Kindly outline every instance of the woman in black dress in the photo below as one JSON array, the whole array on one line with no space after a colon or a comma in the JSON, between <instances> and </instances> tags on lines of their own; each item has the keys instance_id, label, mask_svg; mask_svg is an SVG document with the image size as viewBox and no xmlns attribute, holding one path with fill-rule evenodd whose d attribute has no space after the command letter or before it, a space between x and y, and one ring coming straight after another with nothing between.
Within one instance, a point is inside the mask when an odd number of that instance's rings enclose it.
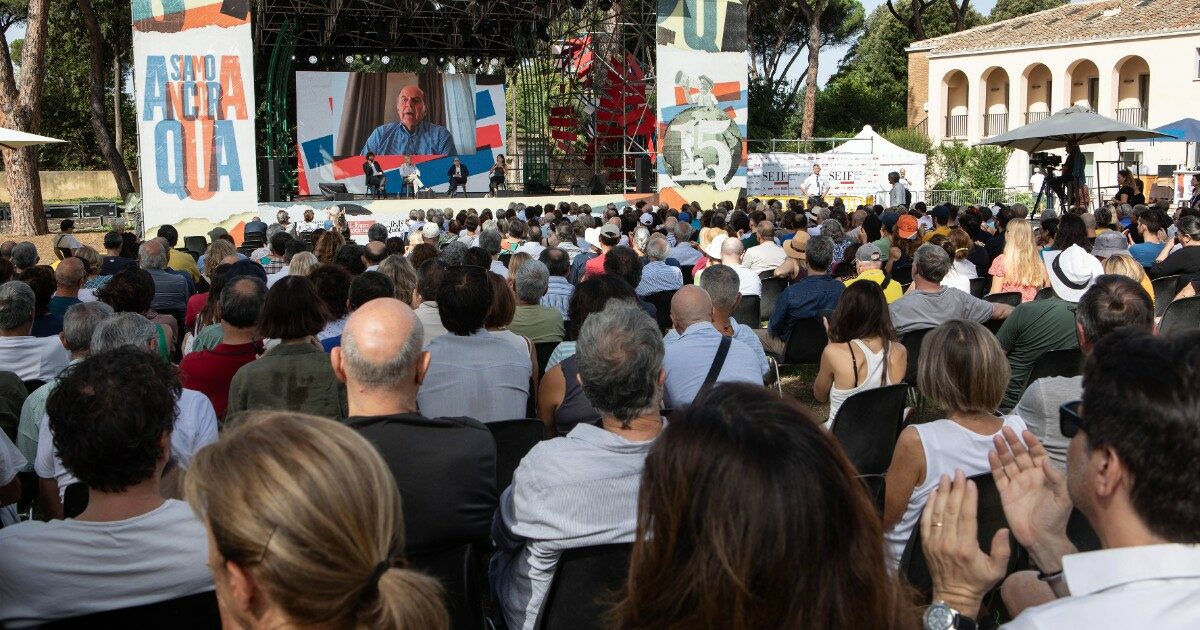
<instances>
[{"instance_id":1,"label":"woman in black dress","mask_svg":"<svg viewBox=\"0 0 1200 630\"><path fill-rule=\"evenodd\" d=\"M505 182L506 176L506 168L504 163L505 157L502 153L496 157L495 165L491 168L489 182L490 180L489 194L495 197L498 193L499 186Z\"/></svg>"}]
</instances>

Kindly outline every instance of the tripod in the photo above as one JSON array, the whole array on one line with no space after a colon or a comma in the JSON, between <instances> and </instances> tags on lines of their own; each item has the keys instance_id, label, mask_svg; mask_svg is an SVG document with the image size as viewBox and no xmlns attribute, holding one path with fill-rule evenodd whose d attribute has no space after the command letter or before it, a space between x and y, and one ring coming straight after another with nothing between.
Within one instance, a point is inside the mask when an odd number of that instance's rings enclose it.
<instances>
[{"instance_id":1,"label":"tripod","mask_svg":"<svg viewBox=\"0 0 1200 630\"><path fill-rule=\"evenodd\" d=\"M1055 192L1051 183L1053 169L1046 167L1046 174L1042 177L1041 185L1034 202L1031 212L1031 216L1037 213L1041 205L1043 194L1048 198L1047 205L1049 207L1053 205L1054 196Z\"/></svg>"}]
</instances>

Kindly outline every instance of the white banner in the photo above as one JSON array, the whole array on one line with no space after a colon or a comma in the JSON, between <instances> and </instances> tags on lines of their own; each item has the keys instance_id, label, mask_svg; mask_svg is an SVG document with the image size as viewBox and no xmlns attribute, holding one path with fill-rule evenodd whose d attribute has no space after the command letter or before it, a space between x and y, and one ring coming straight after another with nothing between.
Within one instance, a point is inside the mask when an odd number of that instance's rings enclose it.
<instances>
[{"instance_id":1,"label":"white banner","mask_svg":"<svg viewBox=\"0 0 1200 630\"><path fill-rule=\"evenodd\" d=\"M747 194L753 196L788 196L803 197L802 184L812 172L813 164L820 164L823 175L830 179L830 189L825 198L844 197L863 197L874 195L882 190L886 179L886 173L881 173L880 156L869 154L843 154L753 153L748 156L747 177Z\"/></svg>"},{"instance_id":2,"label":"white banner","mask_svg":"<svg viewBox=\"0 0 1200 630\"><path fill-rule=\"evenodd\" d=\"M216 223L234 215L253 211L258 203L255 152L253 52L249 11L244 4L227 12L203 0L186 0L168 3L133 2L134 83L138 117L139 151L144 221L147 227L179 223L187 219Z\"/></svg>"}]
</instances>

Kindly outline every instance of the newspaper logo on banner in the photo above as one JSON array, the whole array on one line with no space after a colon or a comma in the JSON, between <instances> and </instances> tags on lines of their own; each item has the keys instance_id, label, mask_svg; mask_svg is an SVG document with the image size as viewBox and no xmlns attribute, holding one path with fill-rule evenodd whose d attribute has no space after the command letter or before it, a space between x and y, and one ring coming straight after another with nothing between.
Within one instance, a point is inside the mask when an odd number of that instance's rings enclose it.
<instances>
[{"instance_id":1,"label":"newspaper logo on banner","mask_svg":"<svg viewBox=\"0 0 1200 630\"><path fill-rule=\"evenodd\" d=\"M748 155L747 174L747 191L751 195L803 196L802 184L811 173L814 164L821 164L822 172L830 178L830 190L826 198L842 196L853 197L864 197L877 193L880 189L878 178L880 161L878 156L869 154L837 154L757 153Z\"/></svg>"}]
</instances>

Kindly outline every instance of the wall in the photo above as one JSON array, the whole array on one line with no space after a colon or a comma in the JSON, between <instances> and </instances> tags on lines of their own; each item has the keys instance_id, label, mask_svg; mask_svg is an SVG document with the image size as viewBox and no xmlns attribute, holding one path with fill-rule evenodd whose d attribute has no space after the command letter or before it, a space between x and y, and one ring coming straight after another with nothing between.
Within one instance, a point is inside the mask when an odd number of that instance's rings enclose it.
<instances>
[{"instance_id":1,"label":"wall","mask_svg":"<svg viewBox=\"0 0 1200 630\"><path fill-rule=\"evenodd\" d=\"M925 104L930 98L929 68L928 51L914 51L908 55L908 67L909 87L907 99L907 113L908 127L914 127L926 118Z\"/></svg>"},{"instance_id":2,"label":"wall","mask_svg":"<svg viewBox=\"0 0 1200 630\"><path fill-rule=\"evenodd\" d=\"M121 199L114 179L110 171L41 171L39 174L41 185L43 200L49 202L56 200L100 197L115 199ZM0 171L0 202L7 203L11 201L6 179L6 173ZM135 172L130 172L135 188L140 188Z\"/></svg>"}]
</instances>

